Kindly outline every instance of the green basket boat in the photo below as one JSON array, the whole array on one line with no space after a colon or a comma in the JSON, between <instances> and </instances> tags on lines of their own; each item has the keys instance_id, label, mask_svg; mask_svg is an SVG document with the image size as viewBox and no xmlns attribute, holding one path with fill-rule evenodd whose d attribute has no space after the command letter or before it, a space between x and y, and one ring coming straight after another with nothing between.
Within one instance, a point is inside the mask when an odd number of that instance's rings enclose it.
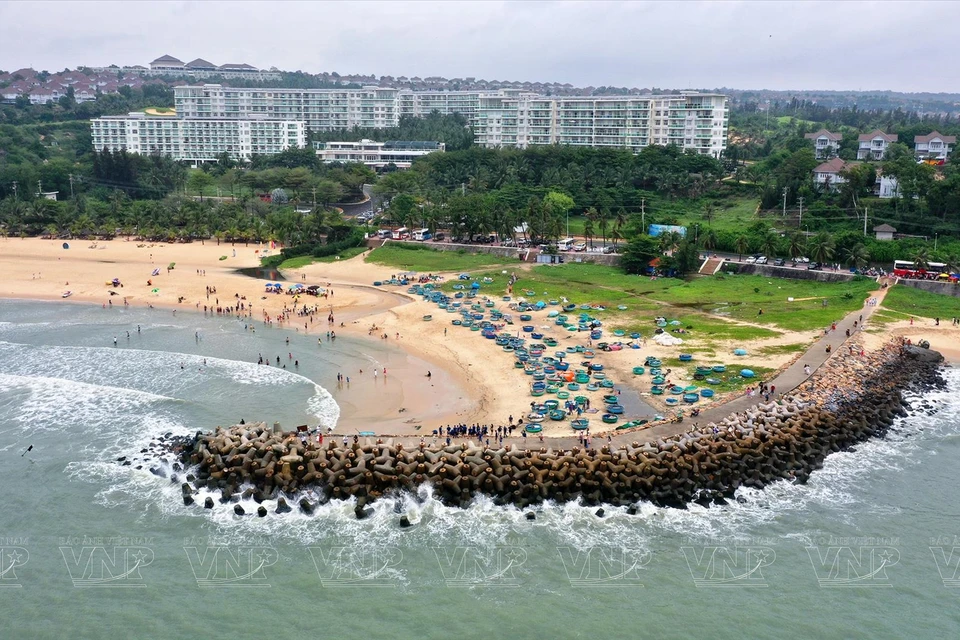
<instances>
[{"instance_id":1,"label":"green basket boat","mask_svg":"<svg viewBox=\"0 0 960 640\"><path fill-rule=\"evenodd\" d=\"M566 413L561 410L557 409L555 410L551 410L548 414L549 418L554 421L561 421L566 419Z\"/></svg>"},{"instance_id":2,"label":"green basket boat","mask_svg":"<svg viewBox=\"0 0 960 640\"><path fill-rule=\"evenodd\" d=\"M584 430L588 429L589 425L589 419L576 419L571 421L571 425L574 430Z\"/></svg>"},{"instance_id":3,"label":"green basket boat","mask_svg":"<svg viewBox=\"0 0 960 640\"><path fill-rule=\"evenodd\" d=\"M633 374L636 375L643 375L645 372L645 368L643 367L638 366L633 368Z\"/></svg>"},{"instance_id":4,"label":"green basket boat","mask_svg":"<svg viewBox=\"0 0 960 640\"><path fill-rule=\"evenodd\" d=\"M542 432L542 426L538 424L527 424L524 429L529 433L538 433Z\"/></svg>"},{"instance_id":5,"label":"green basket boat","mask_svg":"<svg viewBox=\"0 0 960 640\"><path fill-rule=\"evenodd\" d=\"M611 424L617 423L619 419L616 415L607 413L609 414L603 414L601 419L604 423Z\"/></svg>"},{"instance_id":6,"label":"green basket boat","mask_svg":"<svg viewBox=\"0 0 960 640\"><path fill-rule=\"evenodd\" d=\"M558 391L556 395L558 399L563 400L568 400L570 396L569 392L565 391Z\"/></svg>"}]
</instances>

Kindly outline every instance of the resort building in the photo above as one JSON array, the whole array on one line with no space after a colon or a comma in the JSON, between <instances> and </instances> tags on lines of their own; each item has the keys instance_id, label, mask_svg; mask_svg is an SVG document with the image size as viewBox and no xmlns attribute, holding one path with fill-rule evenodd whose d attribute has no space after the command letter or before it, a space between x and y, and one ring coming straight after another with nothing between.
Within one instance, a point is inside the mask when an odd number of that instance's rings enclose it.
<instances>
[{"instance_id":1,"label":"resort building","mask_svg":"<svg viewBox=\"0 0 960 640\"><path fill-rule=\"evenodd\" d=\"M391 164L401 169L409 168L415 159L433 153L445 151L445 144L433 141L394 141L380 142L364 139L358 142L315 142L314 147L321 160L326 163L361 163L376 169L381 169Z\"/></svg>"},{"instance_id":2,"label":"resort building","mask_svg":"<svg viewBox=\"0 0 960 640\"><path fill-rule=\"evenodd\" d=\"M813 178L816 187L824 191L833 191L837 189L839 185L845 183L846 179L840 173L853 166L858 163L849 163L836 157L819 165L813 171Z\"/></svg>"},{"instance_id":3,"label":"resort building","mask_svg":"<svg viewBox=\"0 0 960 640\"><path fill-rule=\"evenodd\" d=\"M329 131L353 128L389 128L398 126L401 116L423 117L435 111L444 114L462 113L474 128L477 144L487 147L509 147L524 148L534 145L558 144L626 148L637 151L648 145L673 145L718 157L726 147L729 113L725 95L691 92L662 96L551 97L511 90L484 92L417 92L377 87L357 89L289 89L237 88L208 85L175 87L176 112L187 118L245 118L259 116L289 120L302 120L311 131Z\"/></svg>"},{"instance_id":4,"label":"resort building","mask_svg":"<svg viewBox=\"0 0 960 640\"><path fill-rule=\"evenodd\" d=\"M839 147L842 140L842 134L830 132L825 129L821 129L815 133L809 133L804 135L804 139L813 140L816 155L816 159L828 159L837 155L839 151Z\"/></svg>"},{"instance_id":5,"label":"resort building","mask_svg":"<svg viewBox=\"0 0 960 640\"><path fill-rule=\"evenodd\" d=\"M152 115L142 112L132 112L124 116L105 116L91 120L93 148L97 151L124 151L140 154L158 154L178 160L190 161L195 163L216 161L221 154L226 153L235 160L248 160L255 155L267 155L279 153L288 148L306 146L306 128L301 121L260 118L239 119L219 118L183 118L172 115Z\"/></svg>"},{"instance_id":6,"label":"resort building","mask_svg":"<svg viewBox=\"0 0 960 640\"><path fill-rule=\"evenodd\" d=\"M915 136L914 140L915 144L915 153L918 161L929 160L945 161L953 150L956 142L956 136L948 136L940 134L937 130L925 136Z\"/></svg>"},{"instance_id":7,"label":"resort building","mask_svg":"<svg viewBox=\"0 0 960 640\"><path fill-rule=\"evenodd\" d=\"M875 130L874 132L860 135L858 139L859 144L857 156L857 160L883 160L890 144L898 141L898 135L894 134L887 134L879 130Z\"/></svg>"}]
</instances>

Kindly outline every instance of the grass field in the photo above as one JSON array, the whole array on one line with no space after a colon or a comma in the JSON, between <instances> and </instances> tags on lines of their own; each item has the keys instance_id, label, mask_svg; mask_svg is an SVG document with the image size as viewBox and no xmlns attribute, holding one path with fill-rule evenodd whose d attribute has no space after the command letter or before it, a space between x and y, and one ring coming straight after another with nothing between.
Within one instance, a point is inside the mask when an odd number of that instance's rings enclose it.
<instances>
[{"instance_id":1,"label":"grass field","mask_svg":"<svg viewBox=\"0 0 960 640\"><path fill-rule=\"evenodd\" d=\"M349 248L337 255L321 257L307 256L302 256L286 260L281 263L278 268L282 270L285 269L295 269L304 267L314 263L330 263L338 260L345 260L361 254L368 250L365 246Z\"/></svg>"},{"instance_id":2,"label":"grass field","mask_svg":"<svg viewBox=\"0 0 960 640\"><path fill-rule=\"evenodd\" d=\"M505 258L485 253L472 254L464 251L440 251L426 247L388 244L388 245L375 249L365 258L365 262L387 266L408 271L423 272L463 271L468 272L500 265L511 265L518 264L518 260Z\"/></svg>"},{"instance_id":3,"label":"grass field","mask_svg":"<svg viewBox=\"0 0 960 640\"><path fill-rule=\"evenodd\" d=\"M960 317L960 298L932 293L904 286L894 286L887 293L881 307L891 311L930 318L940 317L945 318Z\"/></svg>"},{"instance_id":4,"label":"grass field","mask_svg":"<svg viewBox=\"0 0 960 640\"><path fill-rule=\"evenodd\" d=\"M672 305L694 309L755 324L770 325L783 329L801 331L824 327L852 311L861 308L869 292L877 288L876 282L866 278L845 282L833 283L769 278L761 276L719 276L696 278L676 285L651 294L653 298Z\"/></svg>"}]
</instances>

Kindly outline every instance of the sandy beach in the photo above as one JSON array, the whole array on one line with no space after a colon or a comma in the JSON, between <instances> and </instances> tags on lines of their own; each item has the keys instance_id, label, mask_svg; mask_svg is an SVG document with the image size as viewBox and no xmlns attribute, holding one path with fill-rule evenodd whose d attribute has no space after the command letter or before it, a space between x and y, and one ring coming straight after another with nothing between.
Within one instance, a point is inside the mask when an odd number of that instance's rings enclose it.
<instances>
[{"instance_id":1,"label":"sandy beach","mask_svg":"<svg viewBox=\"0 0 960 640\"><path fill-rule=\"evenodd\" d=\"M332 392L344 411L340 424L351 429L375 428L378 434L427 435L438 426L460 423L506 425L510 416L519 419L530 409L530 377L514 366L513 358L477 333L452 326L441 309L407 293L403 287L373 287L372 282L391 278L390 268L364 263L362 255L348 260L315 264L284 274L284 289L295 283L320 285L332 291L330 297L301 296L298 304L318 307L312 318L293 314L281 322L280 316L293 310L294 296L263 293L265 282L236 272L240 268L257 267L266 246L215 243L166 244L119 240L94 242L73 240L65 250L60 240L8 239L0 240L0 297L57 300L64 304L95 303L109 309L127 304L183 314L241 306L258 332L280 327L302 334L327 340L326 331L365 340L389 369L389 379L369 383L371 372L359 373L364 364L343 373L352 377L350 389L341 388L332 381L317 381ZM633 394L649 406L642 414L623 418L649 418L669 410L660 397L650 396L651 376L634 376L631 370L647 357L676 358L685 347L657 345L651 338L641 348L597 353L596 359L624 393ZM780 370L801 356L800 352L772 353L761 348L812 342L814 333L783 332L775 338L744 343L717 342L716 356L702 359L704 363ZM588 343L582 333L568 333L555 325L545 311L535 312L531 324L558 341L557 350ZM543 423L543 436L572 436L568 421ZM603 389L570 395L588 395L593 409L602 406ZM679 372L665 375L678 385L697 384ZM481 293L499 302L504 292L494 287ZM602 431L599 414L590 412L591 430ZM748 356L733 357L734 348L748 346ZM431 323L421 320L427 314L438 316ZM121 281L122 288L110 284L115 277ZM520 332L517 325L503 329ZM721 398L701 402L708 406ZM581 363L571 355L572 366Z\"/></svg>"}]
</instances>

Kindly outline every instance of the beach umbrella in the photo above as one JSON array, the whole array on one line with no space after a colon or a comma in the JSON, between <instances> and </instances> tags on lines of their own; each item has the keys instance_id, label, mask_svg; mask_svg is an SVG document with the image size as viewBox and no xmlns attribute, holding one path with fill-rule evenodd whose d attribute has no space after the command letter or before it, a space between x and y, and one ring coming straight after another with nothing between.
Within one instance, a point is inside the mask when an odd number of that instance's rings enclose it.
<instances>
[{"instance_id":1,"label":"beach umbrella","mask_svg":"<svg viewBox=\"0 0 960 640\"><path fill-rule=\"evenodd\" d=\"M69 244L65 242L62 244L62 248L65 249L69 249Z\"/></svg>"},{"instance_id":2,"label":"beach umbrella","mask_svg":"<svg viewBox=\"0 0 960 640\"><path fill-rule=\"evenodd\" d=\"M151 290L151 293L158 294L159 292L159 288L155 288Z\"/></svg>"}]
</instances>

